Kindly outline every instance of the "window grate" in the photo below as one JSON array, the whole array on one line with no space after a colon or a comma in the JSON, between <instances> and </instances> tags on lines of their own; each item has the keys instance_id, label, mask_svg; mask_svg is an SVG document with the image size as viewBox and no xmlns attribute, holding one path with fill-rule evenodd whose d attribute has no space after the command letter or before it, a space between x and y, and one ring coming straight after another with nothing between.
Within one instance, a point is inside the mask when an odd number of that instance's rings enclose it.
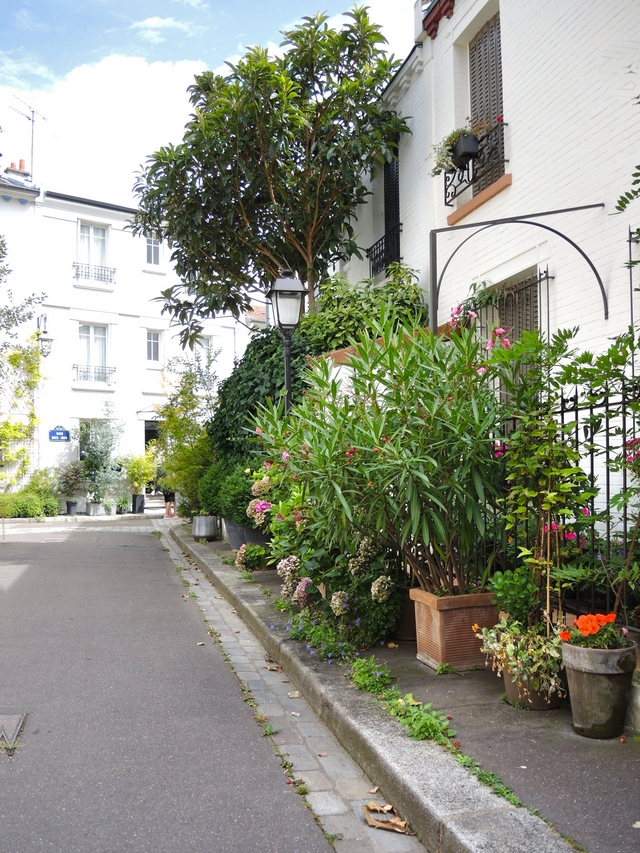
<instances>
[{"instance_id":1,"label":"window grate","mask_svg":"<svg viewBox=\"0 0 640 853\"><path fill-rule=\"evenodd\" d=\"M73 262L74 279L91 280L108 283L113 283L116 270L112 268L90 264Z\"/></svg>"},{"instance_id":2,"label":"window grate","mask_svg":"<svg viewBox=\"0 0 640 853\"><path fill-rule=\"evenodd\" d=\"M73 367L75 381L92 382L97 382L111 384L116 370L116 367L110 367L87 365L82 365L74 364Z\"/></svg>"}]
</instances>

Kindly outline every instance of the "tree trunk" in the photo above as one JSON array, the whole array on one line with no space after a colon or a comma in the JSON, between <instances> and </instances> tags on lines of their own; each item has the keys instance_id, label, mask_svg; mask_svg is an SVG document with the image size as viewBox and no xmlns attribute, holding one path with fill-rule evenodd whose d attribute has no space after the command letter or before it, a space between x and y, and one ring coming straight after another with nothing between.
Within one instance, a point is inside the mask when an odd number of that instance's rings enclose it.
<instances>
[{"instance_id":1,"label":"tree trunk","mask_svg":"<svg viewBox=\"0 0 640 853\"><path fill-rule=\"evenodd\" d=\"M314 287L315 285L315 280L314 271L312 268L308 268L307 273L307 287L308 309L308 313L312 314L316 311Z\"/></svg>"}]
</instances>

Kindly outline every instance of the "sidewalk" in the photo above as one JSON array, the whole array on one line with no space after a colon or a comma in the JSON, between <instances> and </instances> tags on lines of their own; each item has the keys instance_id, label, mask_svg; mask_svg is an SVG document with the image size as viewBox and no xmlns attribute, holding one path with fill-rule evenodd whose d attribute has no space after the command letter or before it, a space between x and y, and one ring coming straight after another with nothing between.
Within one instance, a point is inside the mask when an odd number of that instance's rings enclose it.
<instances>
[{"instance_id":1,"label":"sidewalk","mask_svg":"<svg viewBox=\"0 0 640 853\"><path fill-rule=\"evenodd\" d=\"M411 741L396 721L378 711L369 696L348 685L342 669L311 657L303 645L288 639L284 630L286 619L271 603L262 588L278 593L281 582L274 571L254 573L257 583L246 582L234 568L223 564L215 551L225 552L225 543L198 544L181 526L170 524L175 539L231 603L269 653L284 668L288 676L351 755L409 823L428 850L439 853L562 853L575 849L528 809L514 808L479 783L451 755L432 743ZM500 702L503 686L491 671L439 676L416 660L414 644L404 643L397 649L382 648L376 652L397 677L396 687L450 715L463 752L478 761L484 769L500 775L503 781L527 806L591 853L626 853L640 848L640 740L629 737L626 742L589 740L574 733L569 708L553 712L519 711Z\"/></svg>"}]
</instances>

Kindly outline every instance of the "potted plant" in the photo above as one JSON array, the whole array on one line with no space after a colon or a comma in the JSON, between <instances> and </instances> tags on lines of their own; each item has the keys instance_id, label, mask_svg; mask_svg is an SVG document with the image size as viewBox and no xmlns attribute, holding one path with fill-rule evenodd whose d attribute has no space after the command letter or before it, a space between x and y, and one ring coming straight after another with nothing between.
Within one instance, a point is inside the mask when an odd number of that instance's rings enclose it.
<instances>
[{"instance_id":1,"label":"potted plant","mask_svg":"<svg viewBox=\"0 0 640 853\"><path fill-rule=\"evenodd\" d=\"M513 705L524 705L534 710L548 710L557 708L564 693L562 674L562 643L555 632L548 638L545 633L544 624L539 622L530 627L523 626L520 622L503 617L494 627L485 629L475 635L482 640L482 651L491 658L492 669L504 677L505 690L508 702ZM472 625L474 633L478 631L478 625Z\"/></svg>"},{"instance_id":2,"label":"potted plant","mask_svg":"<svg viewBox=\"0 0 640 853\"><path fill-rule=\"evenodd\" d=\"M284 421L276 407L266 408L256 421L272 458L286 451L291 475L303 486L308 529L340 552L349 551L354 540L367 536L398 555L415 604L418 658L434 668L446 662L462 669L484 663L480 642L467 629L473 623L489 627L497 622L497 610L485 588L495 549L495 533L486 526L487 506L496 506L502 462L494 454L494 435L500 433L501 405L482 366L485 352L473 330L461 329L459 334L435 336L421 328L399 324L391 317L361 333L349 362L349 394L334 378L331 365L320 359L314 366L303 401L295 409L295 416Z\"/></svg>"},{"instance_id":3,"label":"potted plant","mask_svg":"<svg viewBox=\"0 0 640 853\"><path fill-rule=\"evenodd\" d=\"M232 549L237 550L244 544L264 544L268 538L259 530L255 518L248 517L247 510L253 499L252 488L254 482L251 472L251 468L240 462L222 482L221 489L222 498L219 504L219 509L224 521L227 537Z\"/></svg>"},{"instance_id":4,"label":"potted plant","mask_svg":"<svg viewBox=\"0 0 640 853\"><path fill-rule=\"evenodd\" d=\"M455 129L433 147L433 153L434 165L431 173L434 177L445 171L465 170L471 159L475 159L479 154L479 138L487 132L491 126L487 121L472 121L467 118L467 125Z\"/></svg>"},{"instance_id":5,"label":"potted plant","mask_svg":"<svg viewBox=\"0 0 640 853\"><path fill-rule=\"evenodd\" d=\"M223 497L224 482L230 471L229 463L224 459L216 462L209 467L199 481L197 493L200 506L200 514L193 516L193 537L196 541L202 538L211 541L219 536L218 518L222 517Z\"/></svg>"},{"instance_id":6,"label":"potted plant","mask_svg":"<svg viewBox=\"0 0 640 853\"><path fill-rule=\"evenodd\" d=\"M116 501L116 514L125 514L129 511L130 502L128 498L121 496Z\"/></svg>"},{"instance_id":7,"label":"potted plant","mask_svg":"<svg viewBox=\"0 0 640 853\"><path fill-rule=\"evenodd\" d=\"M58 474L58 489L60 494L66 499L67 513L71 516L76 515L77 509L77 500L75 496L82 486L84 481L84 470L82 462L78 461L73 461L61 467Z\"/></svg>"},{"instance_id":8,"label":"potted plant","mask_svg":"<svg viewBox=\"0 0 640 853\"><path fill-rule=\"evenodd\" d=\"M102 503L117 479L117 468L113 460L113 455L123 428L122 423L113 419L113 405L107 402L104 407L104 415L102 419L81 424L74 434L79 441L87 490L87 515L102 515L104 511Z\"/></svg>"},{"instance_id":9,"label":"potted plant","mask_svg":"<svg viewBox=\"0 0 640 853\"><path fill-rule=\"evenodd\" d=\"M616 613L603 614L585 614L576 619L572 627L563 627L559 632L559 638L563 643L562 652L568 680L574 728L581 735L592 738L602 739L618 737L623 730L632 679L636 668L637 644L628 640L625 629L619 630L616 625Z\"/></svg>"},{"instance_id":10,"label":"potted plant","mask_svg":"<svg viewBox=\"0 0 640 853\"><path fill-rule=\"evenodd\" d=\"M137 456L132 454L122 458L121 463L133 493L132 498L132 511L135 515L144 513L144 492L146 483L153 479L156 467L156 460L154 455L148 451L143 455Z\"/></svg>"},{"instance_id":11,"label":"potted plant","mask_svg":"<svg viewBox=\"0 0 640 853\"><path fill-rule=\"evenodd\" d=\"M106 515L116 515L116 506L114 501L106 498L103 502L104 510Z\"/></svg>"}]
</instances>

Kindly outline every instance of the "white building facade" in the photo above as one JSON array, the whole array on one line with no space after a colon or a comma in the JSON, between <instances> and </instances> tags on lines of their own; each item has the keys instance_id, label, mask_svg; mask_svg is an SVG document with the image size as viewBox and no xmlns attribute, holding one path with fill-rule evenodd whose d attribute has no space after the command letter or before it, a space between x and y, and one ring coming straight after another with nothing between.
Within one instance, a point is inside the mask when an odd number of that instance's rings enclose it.
<instances>
[{"instance_id":1,"label":"white building facade","mask_svg":"<svg viewBox=\"0 0 640 853\"><path fill-rule=\"evenodd\" d=\"M433 0L415 5L415 46L383 96L409 123L412 133L400 138L398 163L382 168L372 181L373 195L358 215L359 244L369 250L370 262L354 259L342 268L353 282L372 274L383 280L386 263L399 259L416 271L434 317L437 297L437 326L447 323L452 308L467 297L473 284L483 282L505 296L495 324L511 326L512 333L537 326L547 332L579 325L578 346L599 351L638 316L640 272L630 273L626 261L639 258L640 199L616 215L615 202L631 185L633 172L640 162L640 16L637 0L602 3L597 0ZM433 176L433 146L469 119L486 121L491 129L480 141L480 156L452 173Z\"/></svg>"},{"instance_id":2,"label":"white building facade","mask_svg":"<svg viewBox=\"0 0 640 853\"><path fill-rule=\"evenodd\" d=\"M191 353L182 350L168 316L162 314L161 292L179 282L170 260L170 249L155 239L133 235L129 227L134 209L34 188L23 180L19 170L9 169L0 178L0 233L5 237L8 251L6 262L11 270L6 285L17 301L34 292L47 294L43 304L35 310L52 341L51 352L42 364L43 379L37 391L36 410L39 423L31 452L31 468L52 467L79 457L77 442L61 440L82 422L103 418L105 402L113 403L113 416L125 425L118 452L143 454L146 442L157 434L156 408L165 398L168 364ZM229 316L205 321L200 353L221 351L211 368L220 380L229 375L248 342L248 329ZM35 320L19 333L24 339L37 328Z\"/></svg>"}]
</instances>

